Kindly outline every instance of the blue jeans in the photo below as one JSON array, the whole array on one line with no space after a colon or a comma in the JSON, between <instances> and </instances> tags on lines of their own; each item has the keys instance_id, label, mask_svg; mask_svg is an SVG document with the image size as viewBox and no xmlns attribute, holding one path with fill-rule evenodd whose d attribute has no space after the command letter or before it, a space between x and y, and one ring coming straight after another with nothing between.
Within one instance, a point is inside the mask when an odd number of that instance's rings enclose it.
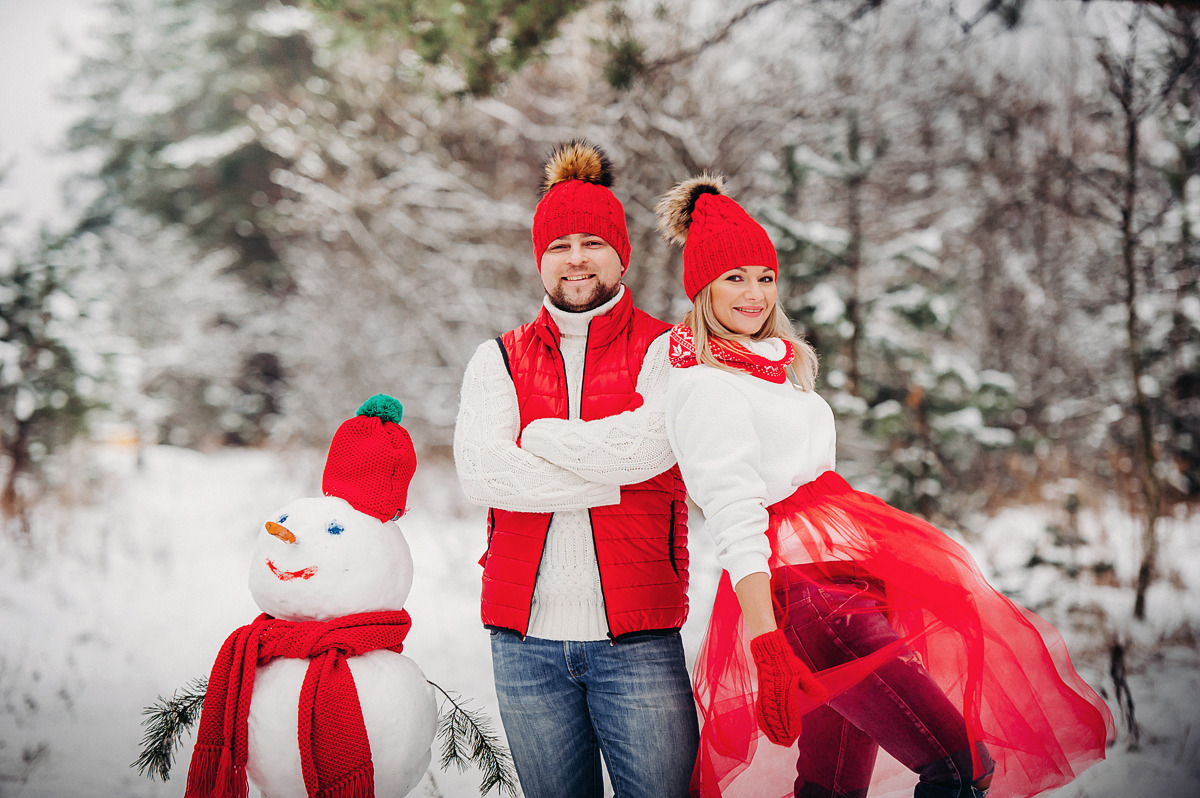
<instances>
[{"instance_id":1,"label":"blue jeans","mask_svg":"<svg viewBox=\"0 0 1200 798\"><path fill-rule=\"evenodd\" d=\"M993 761L982 743L977 744L984 772L974 775L971 751L963 716L906 646L896 658L884 664L858 684L803 717L794 795L798 798L862 798L866 795L879 745L920 777L914 798L972 798L981 794L971 783L993 772ZM849 578L820 583L800 579L776 593L786 634L794 650L811 669L820 670L865 656L899 638L879 607L878 595L869 583Z\"/></svg>"},{"instance_id":2,"label":"blue jeans","mask_svg":"<svg viewBox=\"0 0 1200 798\"><path fill-rule=\"evenodd\" d=\"M493 668L501 718L524 794L529 798L601 798L603 793L602 754L616 798L669 798L686 796L698 746L698 722L680 635L640 637L613 645L608 641L555 641L521 636L509 631L493 631L491 637Z\"/></svg>"}]
</instances>

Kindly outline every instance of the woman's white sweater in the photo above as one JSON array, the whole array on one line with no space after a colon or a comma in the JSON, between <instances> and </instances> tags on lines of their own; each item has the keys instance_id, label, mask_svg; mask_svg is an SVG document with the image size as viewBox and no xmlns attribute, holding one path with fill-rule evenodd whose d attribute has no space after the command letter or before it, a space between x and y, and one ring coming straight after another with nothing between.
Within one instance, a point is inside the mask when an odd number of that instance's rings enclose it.
<instances>
[{"instance_id":1,"label":"woman's white sweater","mask_svg":"<svg viewBox=\"0 0 1200 798\"><path fill-rule=\"evenodd\" d=\"M704 365L670 369L667 393L667 432L690 496L704 512L707 528L714 539L719 563L728 571L733 585L752 572L768 572L767 506L790 496L798 487L835 468L835 433L833 412L819 393L797 389L790 381L779 384L741 372L736 373ZM754 353L774 359L784 355L784 343L778 339L747 343Z\"/></svg>"}]
</instances>

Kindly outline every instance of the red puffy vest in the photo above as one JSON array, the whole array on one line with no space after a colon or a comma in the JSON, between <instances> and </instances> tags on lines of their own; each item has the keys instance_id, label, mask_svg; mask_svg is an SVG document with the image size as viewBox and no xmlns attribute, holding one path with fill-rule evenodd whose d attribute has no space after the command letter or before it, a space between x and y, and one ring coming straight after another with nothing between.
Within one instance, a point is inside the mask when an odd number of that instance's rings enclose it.
<instances>
[{"instance_id":1,"label":"red puffy vest","mask_svg":"<svg viewBox=\"0 0 1200 798\"><path fill-rule=\"evenodd\" d=\"M620 504L589 509L610 636L617 642L624 635L642 632L664 632L680 629L688 613L687 495L677 465L666 471L636 485L622 486ZM628 289L623 298L608 314L591 319L586 348L580 418L591 421L637 407L642 400L635 387L647 347L670 326L633 307ZM513 512L494 508L489 511L488 549L483 559L482 618L485 625L526 634L536 578L552 513ZM569 409L565 368L559 347L559 330L544 307L536 320L497 338L516 388L522 429L535 418L568 418Z\"/></svg>"}]
</instances>

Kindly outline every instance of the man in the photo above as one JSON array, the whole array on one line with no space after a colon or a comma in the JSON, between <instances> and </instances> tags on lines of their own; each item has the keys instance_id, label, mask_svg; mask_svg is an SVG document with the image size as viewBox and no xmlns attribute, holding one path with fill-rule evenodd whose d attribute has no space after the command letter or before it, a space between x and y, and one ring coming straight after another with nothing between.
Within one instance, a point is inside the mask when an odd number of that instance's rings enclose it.
<instances>
[{"instance_id":1,"label":"man","mask_svg":"<svg viewBox=\"0 0 1200 798\"><path fill-rule=\"evenodd\" d=\"M493 669L501 716L524 794L530 798L602 797L601 752L617 796L686 796L698 742L697 721L679 631L687 615L688 562L685 490L665 433L668 326L635 308L623 281L630 250L623 208L611 191L612 171L605 153L584 141L558 146L546 166L545 192L534 215L533 248L546 296L536 320L479 346L465 373L454 443L456 469L469 500L488 507L488 548L483 557L482 620L492 631Z\"/></svg>"}]
</instances>

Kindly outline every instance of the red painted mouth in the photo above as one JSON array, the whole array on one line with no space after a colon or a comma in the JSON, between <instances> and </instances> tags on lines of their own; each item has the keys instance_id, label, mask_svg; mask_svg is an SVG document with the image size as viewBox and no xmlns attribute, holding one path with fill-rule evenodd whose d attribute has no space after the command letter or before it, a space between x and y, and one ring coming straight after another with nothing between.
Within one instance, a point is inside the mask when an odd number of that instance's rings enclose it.
<instances>
[{"instance_id":1,"label":"red painted mouth","mask_svg":"<svg viewBox=\"0 0 1200 798\"><path fill-rule=\"evenodd\" d=\"M292 571L280 571L270 559L266 559L266 563L271 572L281 581L289 581L297 579L307 580L317 573L317 567L308 567L300 570Z\"/></svg>"}]
</instances>

